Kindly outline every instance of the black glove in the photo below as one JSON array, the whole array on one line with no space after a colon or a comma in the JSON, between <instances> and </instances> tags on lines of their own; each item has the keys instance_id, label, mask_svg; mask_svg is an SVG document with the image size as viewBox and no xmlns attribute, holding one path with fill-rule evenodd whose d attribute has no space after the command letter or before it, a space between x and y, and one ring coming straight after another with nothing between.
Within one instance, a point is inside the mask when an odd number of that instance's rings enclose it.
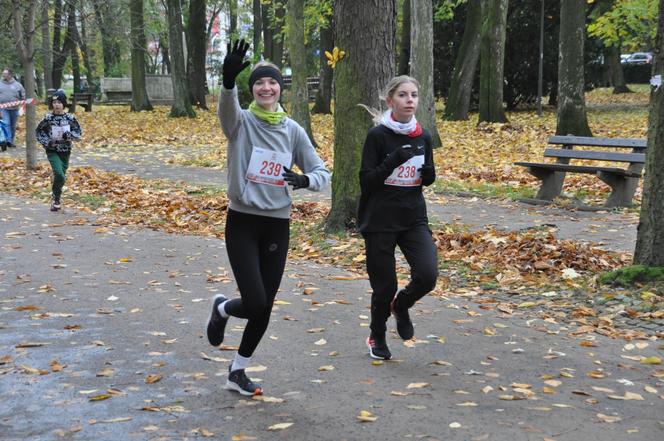
<instances>
[{"instance_id":1,"label":"black glove","mask_svg":"<svg viewBox=\"0 0 664 441\"><path fill-rule=\"evenodd\" d=\"M435 169L433 165L428 164L424 164L419 170L421 173L421 178L424 185L430 185L435 179Z\"/></svg>"},{"instance_id":2,"label":"black glove","mask_svg":"<svg viewBox=\"0 0 664 441\"><path fill-rule=\"evenodd\" d=\"M227 45L227 52L224 61L222 70L223 80L222 79L223 85L226 89L232 89L235 85L235 80L242 70L249 66L250 61L244 61L249 45L244 39L234 41L232 49L230 41Z\"/></svg>"},{"instance_id":3,"label":"black glove","mask_svg":"<svg viewBox=\"0 0 664 441\"><path fill-rule=\"evenodd\" d=\"M414 150L409 146L402 146L393 152L386 158L384 162L389 169L392 170L403 164L414 156Z\"/></svg>"},{"instance_id":4,"label":"black glove","mask_svg":"<svg viewBox=\"0 0 664 441\"><path fill-rule=\"evenodd\" d=\"M62 135L62 140L65 141L71 140L73 138L70 132L64 132Z\"/></svg>"},{"instance_id":5,"label":"black glove","mask_svg":"<svg viewBox=\"0 0 664 441\"><path fill-rule=\"evenodd\" d=\"M297 173L286 167L284 167L285 172L282 175L288 184L292 186L294 190L305 188L309 188L309 179L306 175Z\"/></svg>"}]
</instances>

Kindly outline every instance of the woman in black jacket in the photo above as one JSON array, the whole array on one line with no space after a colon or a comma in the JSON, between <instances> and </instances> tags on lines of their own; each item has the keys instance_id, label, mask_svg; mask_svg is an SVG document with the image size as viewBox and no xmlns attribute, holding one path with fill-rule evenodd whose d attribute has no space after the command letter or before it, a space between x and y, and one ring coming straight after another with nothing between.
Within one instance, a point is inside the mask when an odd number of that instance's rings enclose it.
<instances>
[{"instance_id":1,"label":"woman in black jacket","mask_svg":"<svg viewBox=\"0 0 664 441\"><path fill-rule=\"evenodd\" d=\"M406 341L415 334L408 310L421 298L434 288L438 274L437 266L437 252L428 223L426 206L421 187L431 185L435 179L431 134L420 126L415 117L418 101L418 81L410 76L399 76L392 79L386 87L384 95L388 110L382 114L369 108L377 125L370 130L364 143L360 173L361 194L358 212L359 229L365 240L367 270L372 288L370 336L366 340L370 356L377 359L391 359L391 354L386 341L386 323L391 313L395 316L399 336ZM405 287L397 292L398 287L396 271L395 250L397 244L411 267L411 280Z\"/></svg>"}]
</instances>

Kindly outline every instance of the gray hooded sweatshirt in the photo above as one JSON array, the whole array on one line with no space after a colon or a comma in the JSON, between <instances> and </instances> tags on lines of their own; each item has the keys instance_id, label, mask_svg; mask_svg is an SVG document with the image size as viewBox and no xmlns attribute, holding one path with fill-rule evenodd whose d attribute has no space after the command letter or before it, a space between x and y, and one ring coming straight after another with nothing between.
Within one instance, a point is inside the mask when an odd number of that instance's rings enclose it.
<instances>
[{"instance_id":1,"label":"gray hooded sweatshirt","mask_svg":"<svg viewBox=\"0 0 664 441\"><path fill-rule=\"evenodd\" d=\"M6 103L25 99L25 90L21 84L12 78L10 81L0 80L0 103ZM14 106L9 109L17 109L19 106Z\"/></svg>"},{"instance_id":2,"label":"gray hooded sweatshirt","mask_svg":"<svg viewBox=\"0 0 664 441\"><path fill-rule=\"evenodd\" d=\"M286 219L290 217L291 203L290 188L286 186L277 186L258 183L246 178L250 160L255 148L266 150L282 154L286 153L291 155L291 163L281 165L291 168L295 163L309 179L309 190L321 191L330 183L330 173L317 154L304 129L292 119L285 117L280 123L273 125L256 117L251 111L242 109L239 104L237 86L230 90L222 87L217 113L224 133L228 140L227 161L229 209L245 213Z\"/></svg>"}]
</instances>

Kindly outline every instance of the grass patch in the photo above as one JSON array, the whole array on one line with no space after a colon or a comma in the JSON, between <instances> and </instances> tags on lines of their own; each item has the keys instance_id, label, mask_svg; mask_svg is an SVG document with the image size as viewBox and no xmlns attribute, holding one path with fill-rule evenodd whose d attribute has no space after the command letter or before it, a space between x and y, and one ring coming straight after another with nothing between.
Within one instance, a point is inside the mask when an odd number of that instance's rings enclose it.
<instances>
[{"instance_id":1,"label":"grass patch","mask_svg":"<svg viewBox=\"0 0 664 441\"><path fill-rule=\"evenodd\" d=\"M664 267L648 267L641 265L635 265L626 267L607 273L603 273L598 276L598 282L601 284L608 284L616 286L629 287L633 287L647 283L664 282Z\"/></svg>"},{"instance_id":2,"label":"grass patch","mask_svg":"<svg viewBox=\"0 0 664 441\"><path fill-rule=\"evenodd\" d=\"M525 198L533 198L537 190L530 187L523 187L507 185L498 185L487 183L467 181L450 181L441 179L436 181L433 186L434 192L439 193L469 193L483 197L506 198L513 200L517 200Z\"/></svg>"},{"instance_id":3,"label":"grass patch","mask_svg":"<svg viewBox=\"0 0 664 441\"><path fill-rule=\"evenodd\" d=\"M74 195L70 196L71 199L76 201L89 208L93 211L106 204L107 200L106 196L94 194L84 194L82 195Z\"/></svg>"}]
</instances>

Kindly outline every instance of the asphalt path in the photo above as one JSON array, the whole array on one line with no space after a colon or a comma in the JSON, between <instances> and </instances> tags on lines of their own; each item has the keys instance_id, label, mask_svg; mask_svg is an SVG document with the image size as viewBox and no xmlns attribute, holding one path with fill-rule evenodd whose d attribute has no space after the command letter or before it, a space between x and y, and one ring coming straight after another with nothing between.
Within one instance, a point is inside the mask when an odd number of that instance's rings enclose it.
<instances>
[{"instance_id":1,"label":"asphalt path","mask_svg":"<svg viewBox=\"0 0 664 441\"><path fill-rule=\"evenodd\" d=\"M374 365L363 342L368 334L369 285L367 279L351 277L341 269L305 261L289 261L269 328L252 361L250 376L264 383L265 401L245 398L223 388L233 351L210 347L203 333L211 296L219 292L237 296L223 241L208 237L166 234L155 230L96 226L92 216L69 209L52 214L44 203L0 194L0 440L179 440L204 438L230 440L451 440L660 441L664 433L664 386L661 367L640 362L640 357L662 356L661 342L654 340L625 341L592 334L571 336L575 326L537 319L531 309L508 314L486 309L472 297L424 298L413 309L417 340L406 345L397 338L390 318L388 341L395 360ZM230 319L226 343L231 348L239 343L243 320Z\"/></svg>"}]
</instances>

